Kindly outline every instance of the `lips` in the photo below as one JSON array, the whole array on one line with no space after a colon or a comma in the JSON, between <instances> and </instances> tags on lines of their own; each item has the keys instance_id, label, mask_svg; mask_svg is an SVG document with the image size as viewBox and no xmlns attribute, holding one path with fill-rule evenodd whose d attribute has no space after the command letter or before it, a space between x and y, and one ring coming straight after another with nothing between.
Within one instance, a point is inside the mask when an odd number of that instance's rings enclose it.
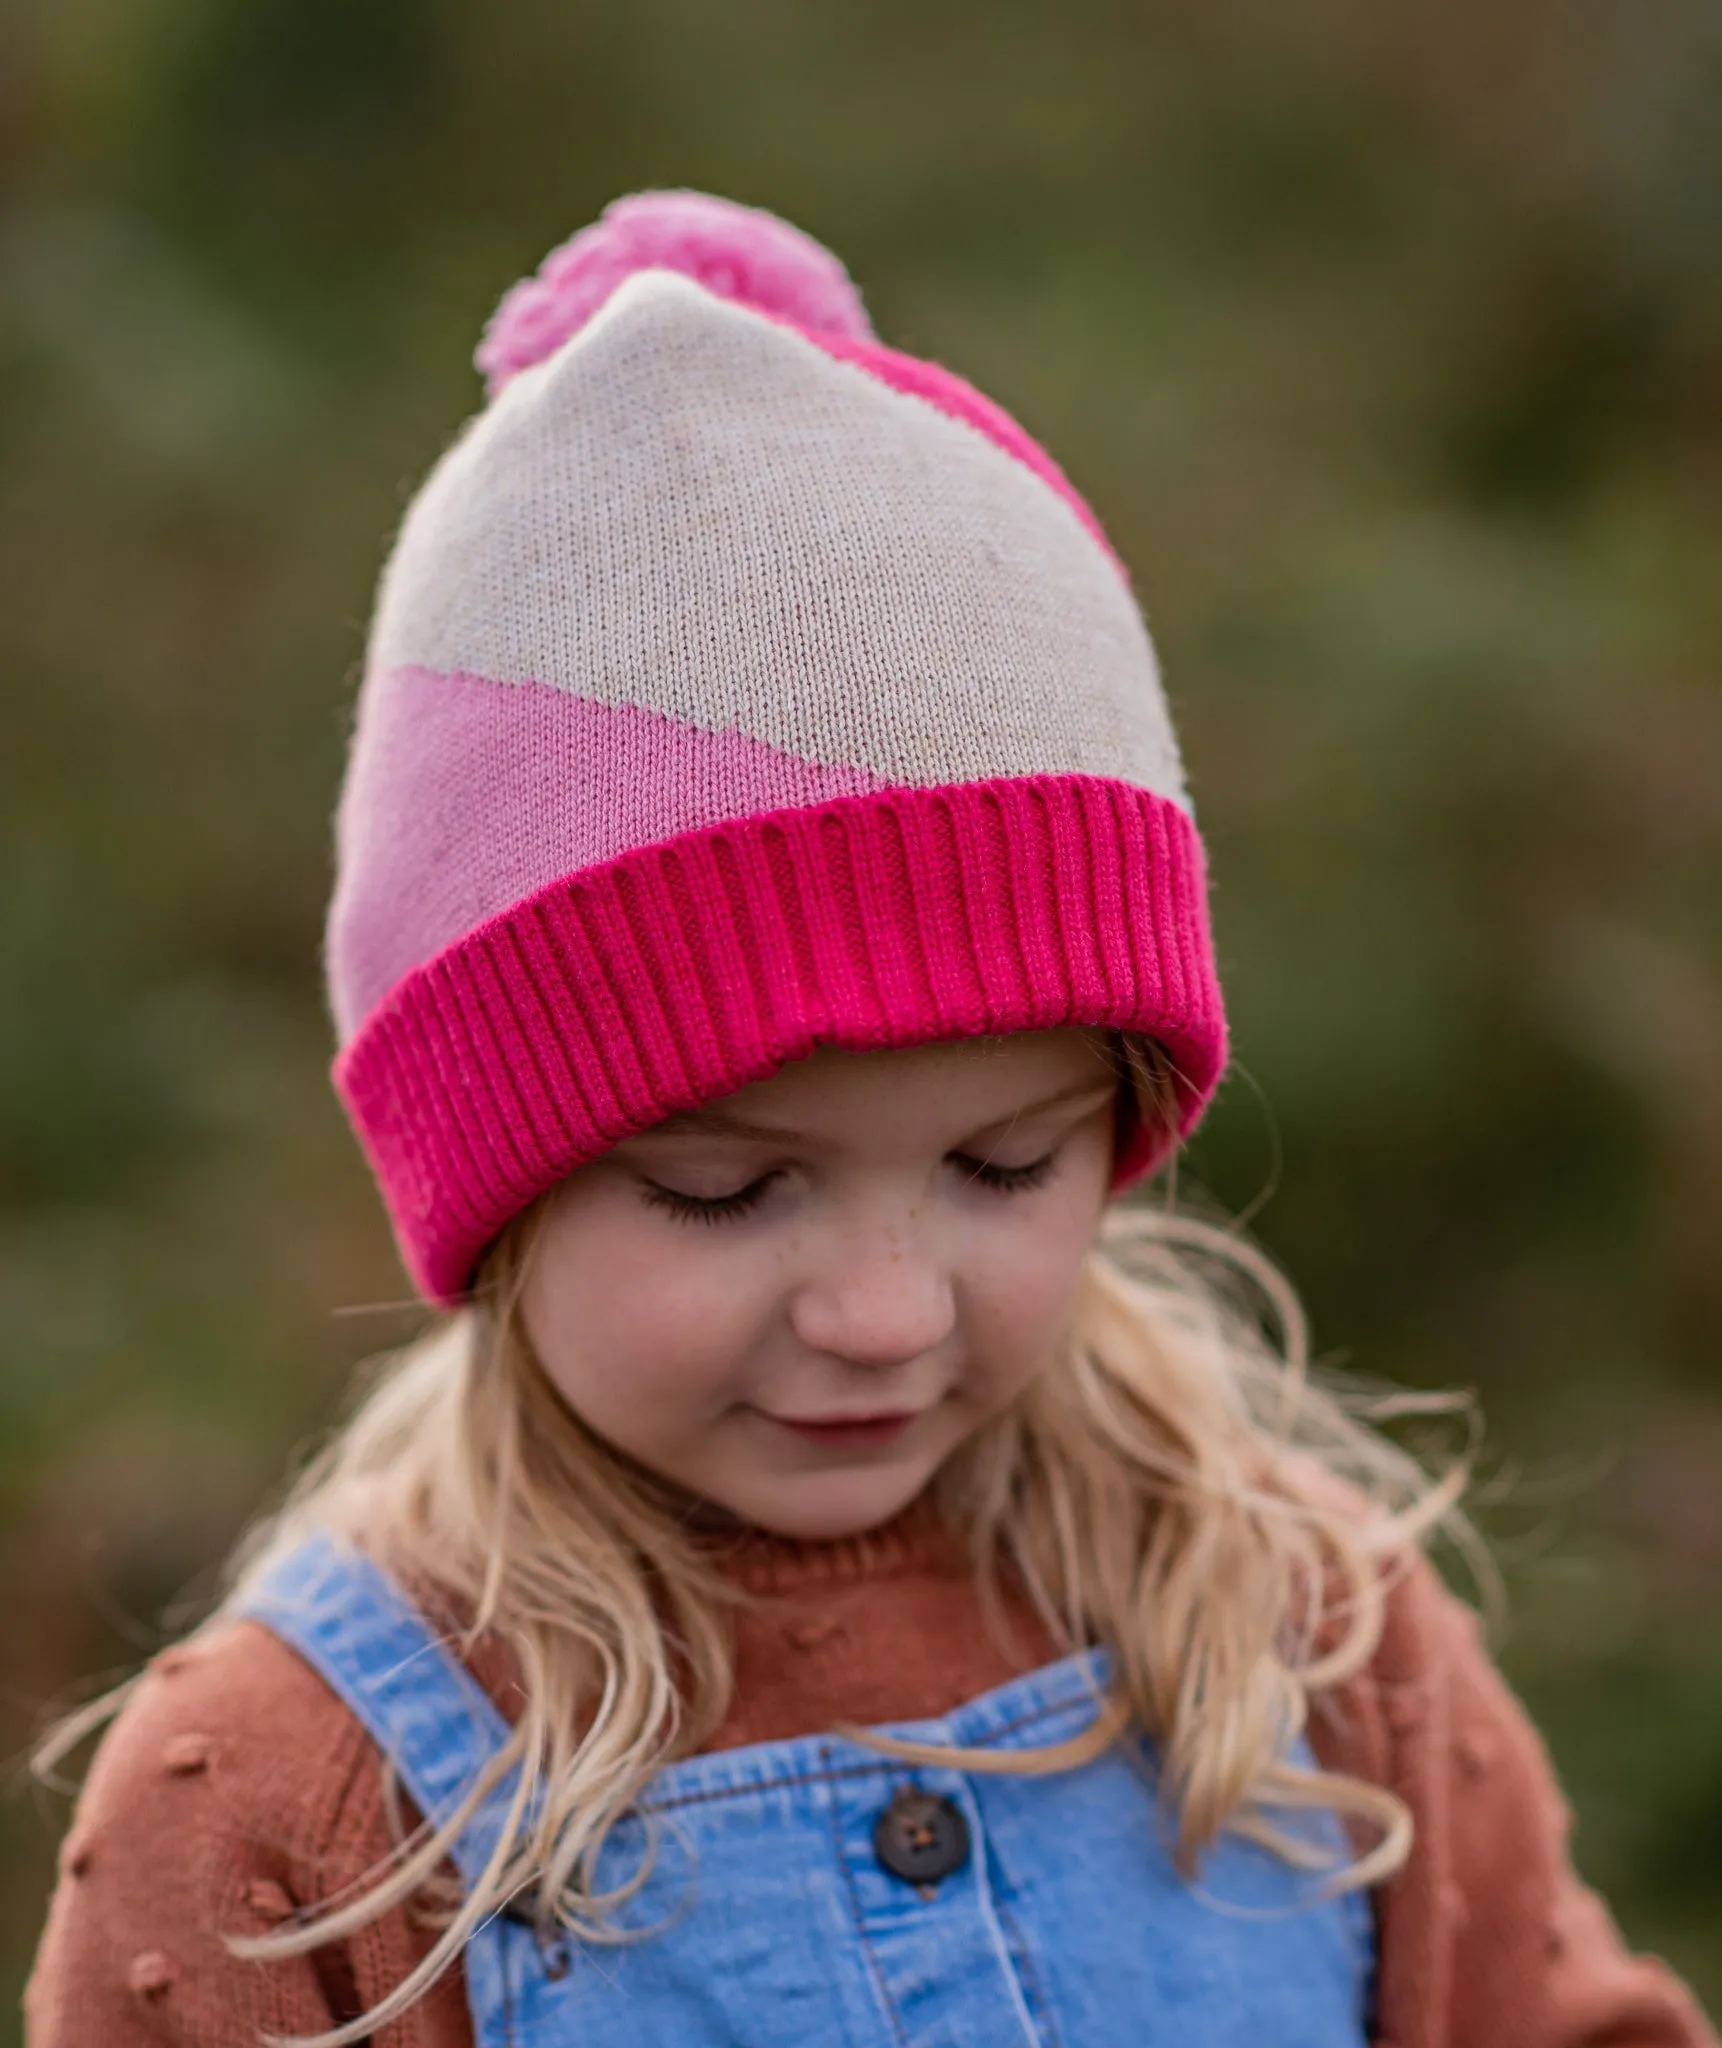
<instances>
[{"instance_id":1,"label":"lips","mask_svg":"<svg viewBox=\"0 0 1722 2048\"><path fill-rule=\"evenodd\" d=\"M907 1430L918 1418L916 1411L894 1411L867 1415L794 1418L772 1415L768 1419L806 1442L830 1448L860 1448L887 1443Z\"/></svg>"}]
</instances>

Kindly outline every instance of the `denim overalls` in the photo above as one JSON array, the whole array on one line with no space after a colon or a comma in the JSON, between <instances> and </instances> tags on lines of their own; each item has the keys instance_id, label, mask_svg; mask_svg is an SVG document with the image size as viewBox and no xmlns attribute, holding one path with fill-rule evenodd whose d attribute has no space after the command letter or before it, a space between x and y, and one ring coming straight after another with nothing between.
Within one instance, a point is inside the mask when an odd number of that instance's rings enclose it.
<instances>
[{"instance_id":1,"label":"denim overalls","mask_svg":"<svg viewBox=\"0 0 1722 2048\"><path fill-rule=\"evenodd\" d=\"M1124 1742L1078 1770L1025 1778L905 1765L835 1737L817 1735L695 1756L661 1771L641 1803L656 1820L653 1873L621 1919L642 1938L614 1945L566 1945L505 1912L473 1935L463 1961L478 2048L1150 2048L1362 2048L1373 1958L1369 1908L1356 1893L1321 1901L1317 1878L1228 1835L1188 1883L1172 1867L1145 1747ZM508 1731L495 1707L380 1568L350 1550L315 1537L272 1572L248 1608L317 1668L392 1760L420 1812L440 1820ZM1041 1668L937 1719L890 1730L939 1744L1019 1749L1065 1741L1092 1720L1104 1660L1090 1652ZM467 1883L483 1866L509 1792L506 1780L462 1836L454 1858ZM633 1819L612 1834L599 1875L611 1883L636 1867L645 1830ZM1296 1819L1326 1844L1338 1839L1330 1817Z\"/></svg>"}]
</instances>

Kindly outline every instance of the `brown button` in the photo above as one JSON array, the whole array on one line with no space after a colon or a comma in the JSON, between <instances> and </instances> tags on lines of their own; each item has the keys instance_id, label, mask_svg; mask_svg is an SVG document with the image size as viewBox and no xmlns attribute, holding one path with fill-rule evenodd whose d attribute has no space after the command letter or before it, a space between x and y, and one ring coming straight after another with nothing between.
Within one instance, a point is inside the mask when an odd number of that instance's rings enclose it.
<instances>
[{"instance_id":1,"label":"brown button","mask_svg":"<svg viewBox=\"0 0 1722 2048\"><path fill-rule=\"evenodd\" d=\"M920 1886L933 1886L966 1864L970 1851L969 1831L962 1812L950 1799L906 1787L896 1793L878 1817L873 1834L875 1852L881 1865L900 1880Z\"/></svg>"}]
</instances>

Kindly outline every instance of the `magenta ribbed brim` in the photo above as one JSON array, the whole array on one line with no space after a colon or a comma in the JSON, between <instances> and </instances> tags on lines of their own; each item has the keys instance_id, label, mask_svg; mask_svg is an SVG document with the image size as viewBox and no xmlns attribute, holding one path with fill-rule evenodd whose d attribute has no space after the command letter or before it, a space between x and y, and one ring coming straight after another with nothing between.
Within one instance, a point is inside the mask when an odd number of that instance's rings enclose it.
<instances>
[{"instance_id":1,"label":"magenta ribbed brim","mask_svg":"<svg viewBox=\"0 0 1722 2048\"><path fill-rule=\"evenodd\" d=\"M1073 1024L1143 1031L1163 1045L1177 1071L1184 1131L1195 1123L1225 1068L1225 1025L1209 936L1203 854L1195 827L1177 804L1128 783L1087 776L1036 776L933 788L904 788L728 822L635 850L557 882L480 926L400 981L337 1059L334 1077L380 1182L409 1271L431 1299L453 1305L469 1286L477 1260L508 1220L568 1173L631 1134L760 1079L823 1043L859 1050ZM1119 1186L1156 1166L1166 1144L1147 1132L1116 1170Z\"/></svg>"}]
</instances>

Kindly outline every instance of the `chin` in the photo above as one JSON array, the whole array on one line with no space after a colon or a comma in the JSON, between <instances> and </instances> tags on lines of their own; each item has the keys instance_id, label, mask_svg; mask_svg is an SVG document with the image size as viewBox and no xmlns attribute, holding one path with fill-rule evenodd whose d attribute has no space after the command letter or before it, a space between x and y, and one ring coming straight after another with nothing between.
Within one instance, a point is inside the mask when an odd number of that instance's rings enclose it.
<instances>
[{"instance_id":1,"label":"chin","mask_svg":"<svg viewBox=\"0 0 1722 2048\"><path fill-rule=\"evenodd\" d=\"M731 1511L771 1534L803 1541L828 1541L857 1536L892 1519L915 1500L932 1478L932 1471L915 1468L870 1468L863 1466L808 1473L758 1489L757 1496L731 1503Z\"/></svg>"}]
</instances>

